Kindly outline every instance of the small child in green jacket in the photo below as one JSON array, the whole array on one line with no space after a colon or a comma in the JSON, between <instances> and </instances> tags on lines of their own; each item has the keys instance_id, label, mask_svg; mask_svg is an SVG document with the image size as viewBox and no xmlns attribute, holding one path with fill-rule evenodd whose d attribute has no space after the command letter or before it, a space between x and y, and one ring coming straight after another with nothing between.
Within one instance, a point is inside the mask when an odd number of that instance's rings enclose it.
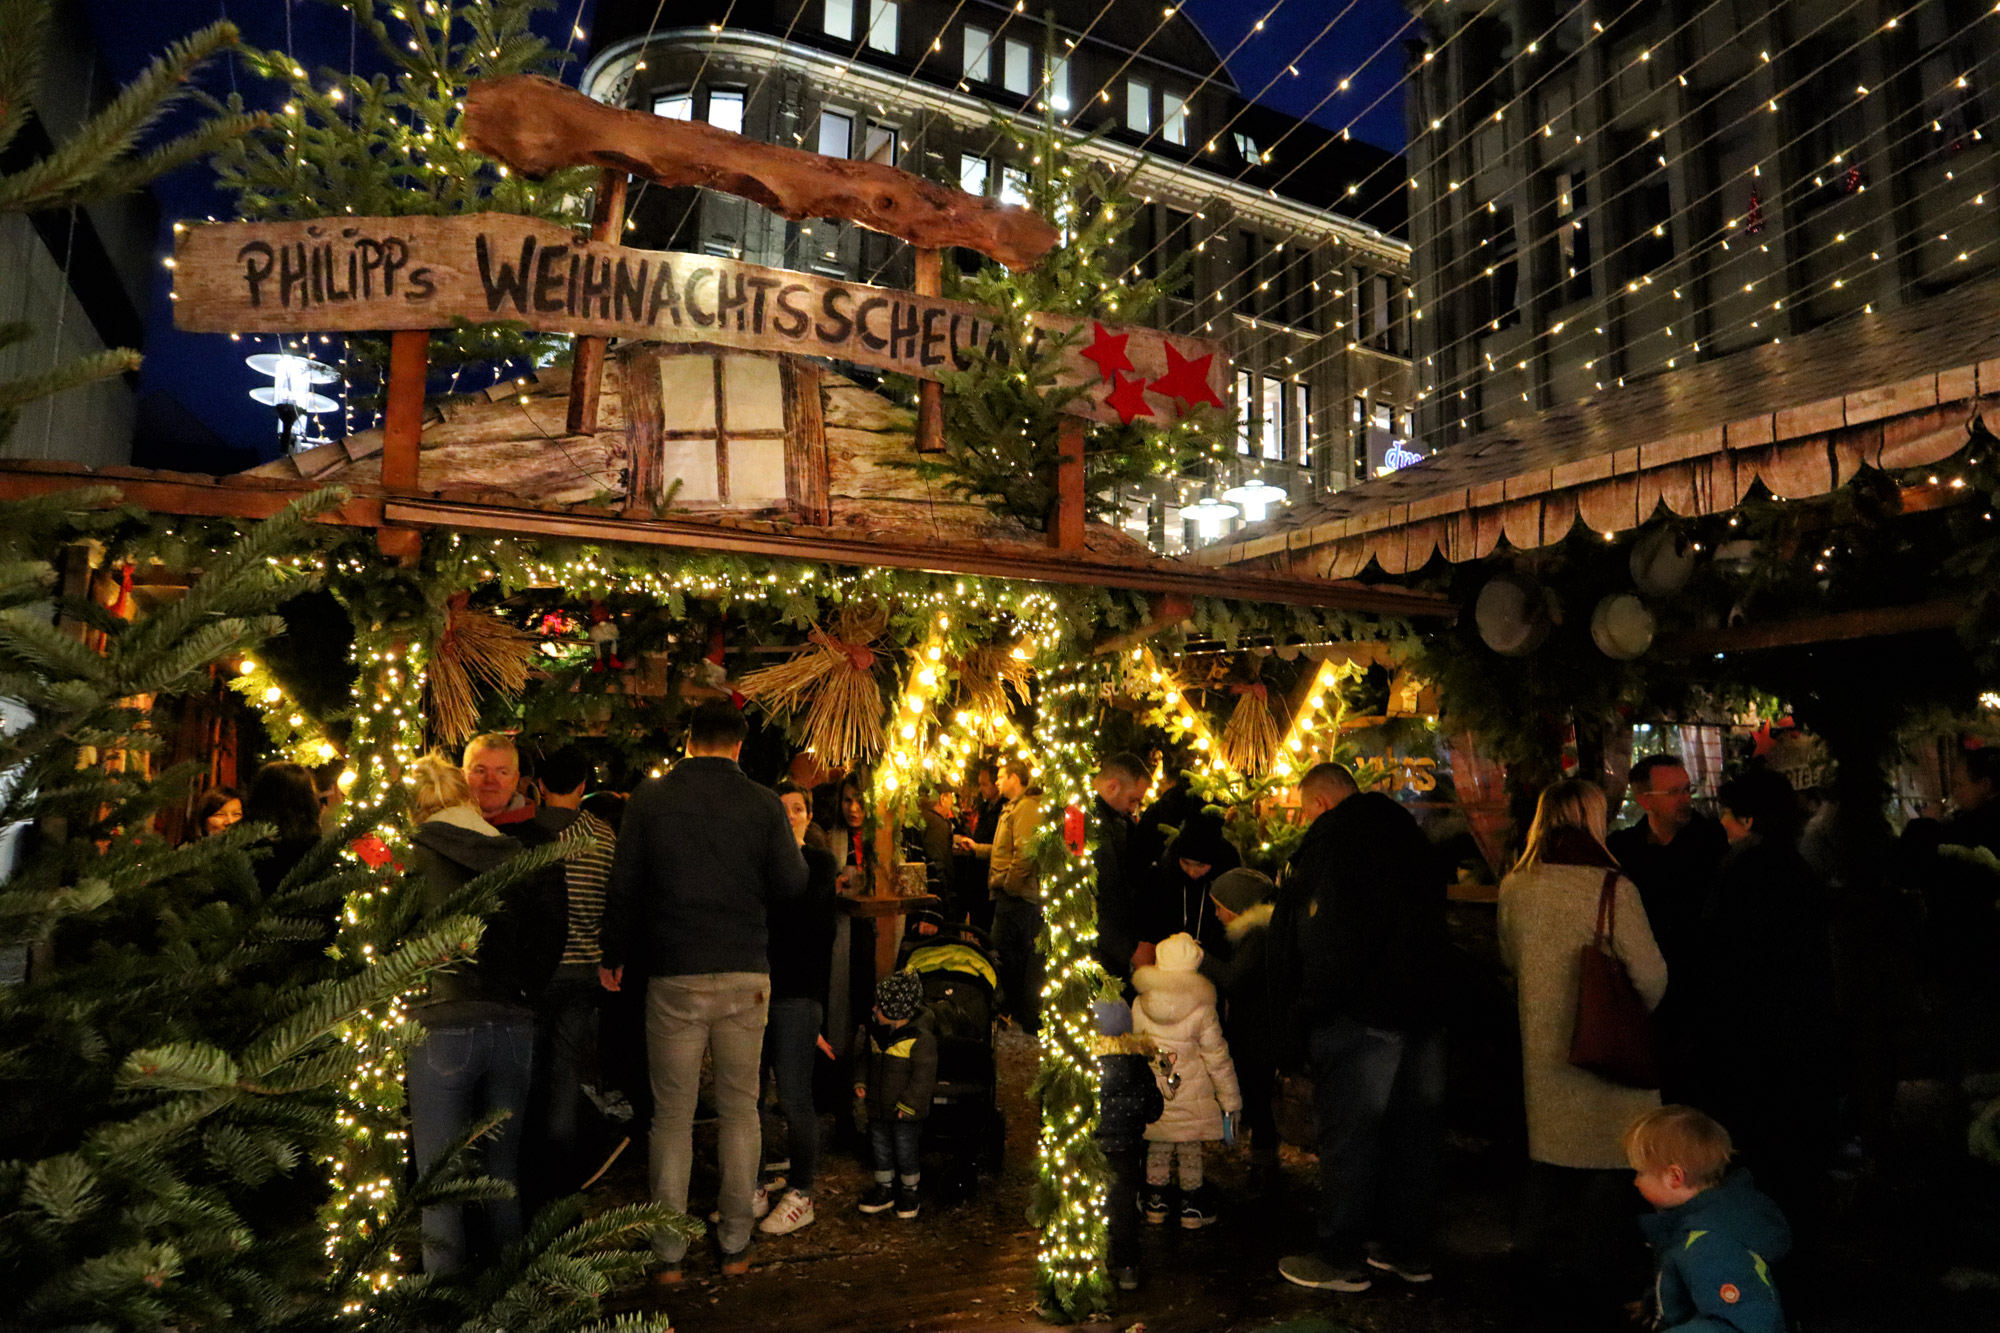
<instances>
[{"instance_id":1,"label":"small child in green jacket","mask_svg":"<svg viewBox=\"0 0 2000 1333\"><path fill-rule=\"evenodd\" d=\"M872 1019L857 1039L854 1087L866 1110L873 1155L875 1182L858 1203L859 1212L874 1214L894 1208L897 1218L914 1219L919 1214L920 1156L921 1135L937 1080L938 1046L930 1012L925 1006L921 980L914 971L897 971L879 982Z\"/></svg>"},{"instance_id":2,"label":"small child in green jacket","mask_svg":"<svg viewBox=\"0 0 2000 1333\"><path fill-rule=\"evenodd\" d=\"M1623 1146L1643 1197L1658 1211L1640 1222L1654 1250L1657 1272L1654 1296L1656 1327L1666 1333L1786 1333L1787 1326L1769 1268L1790 1250L1791 1230L1778 1206L1755 1188L1746 1170L1727 1170L1734 1149L1727 1129L1692 1106L1668 1105L1643 1114L1625 1131Z\"/></svg>"}]
</instances>

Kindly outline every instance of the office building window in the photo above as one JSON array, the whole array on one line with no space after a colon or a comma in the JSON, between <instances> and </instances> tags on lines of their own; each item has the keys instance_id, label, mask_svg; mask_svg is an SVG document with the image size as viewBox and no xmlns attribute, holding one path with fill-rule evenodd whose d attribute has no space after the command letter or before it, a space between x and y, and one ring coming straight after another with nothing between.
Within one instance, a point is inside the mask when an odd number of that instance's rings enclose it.
<instances>
[{"instance_id":1,"label":"office building window","mask_svg":"<svg viewBox=\"0 0 2000 1333\"><path fill-rule=\"evenodd\" d=\"M1003 87L1010 92L1025 95L1031 91L1031 48L1024 42L1008 39L1003 43Z\"/></svg>"},{"instance_id":2,"label":"office building window","mask_svg":"<svg viewBox=\"0 0 2000 1333\"><path fill-rule=\"evenodd\" d=\"M819 120L818 153L823 156L845 159L851 155L853 124L852 118L844 114L823 110Z\"/></svg>"},{"instance_id":3,"label":"office building window","mask_svg":"<svg viewBox=\"0 0 2000 1333\"><path fill-rule=\"evenodd\" d=\"M1126 125L1128 129L1140 133L1150 133L1153 127L1152 112L1152 91L1151 86L1138 80L1129 80L1127 85L1126 108Z\"/></svg>"},{"instance_id":4,"label":"office building window","mask_svg":"<svg viewBox=\"0 0 2000 1333\"><path fill-rule=\"evenodd\" d=\"M1163 92L1161 130L1163 139L1172 145L1184 146L1187 142L1187 111L1185 98L1169 92Z\"/></svg>"},{"instance_id":5,"label":"office building window","mask_svg":"<svg viewBox=\"0 0 2000 1333\"><path fill-rule=\"evenodd\" d=\"M1285 424L1285 448L1287 456L1300 463L1310 462L1313 454L1311 395L1310 385L1294 382L1287 386L1289 391Z\"/></svg>"},{"instance_id":6,"label":"office building window","mask_svg":"<svg viewBox=\"0 0 2000 1333\"><path fill-rule=\"evenodd\" d=\"M863 158L868 161L888 165L895 165L899 149L898 132L892 127L871 122L866 127Z\"/></svg>"},{"instance_id":7,"label":"office building window","mask_svg":"<svg viewBox=\"0 0 2000 1333\"><path fill-rule=\"evenodd\" d=\"M960 164L960 183L962 191L975 196L986 195L991 166L985 157L961 153Z\"/></svg>"},{"instance_id":8,"label":"office building window","mask_svg":"<svg viewBox=\"0 0 2000 1333\"><path fill-rule=\"evenodd\" d=\"M1183 299L1192 299L1195 289L1193 223L1193 214L1169 208L1165 212L1165 236L1158 271L1166 280L1166 294Z\"/></svg>"},{"instance_id":9,"label":"office building window","mask_svg":"<svg viewBox=\"0 0 2000 1333\"><path fill-rule=\"evenodd\" d=\"M1057 58L1050 61L1046 83L1048 101L1055 111L1068 111L1071 105L1069 89L1069 61L1065 58Z\"/></svg>"},{"instance_id":10,"label":"office building window","mask_svg":"<svg viewBox=\"0 0 2000 1333\"><path fill-rule=\"evenodd\" d=\"M1286 457L1285 442L1285 419L1286 398L1284 381L1266 375L1262 380L1262 394L1260 416L1261 456L1266 460L1281 461Z\"/></svg>"},{"instance_id":11,"label":"office building window","mask_svg":"<svg viewBox=\"0 0 2000 1333\"><path fill-rule=\"evenodd\" d=\"M1238 416L1238 424L1236 448L1239 455L1248 456L1252 454L1255 437L1258 402L1256 395L1256 377L1248 371L1239 370L1236 374L1236 409Z\"/></svg>"},{"instance_id":12,"label":"office building window","mask_svg":"<svg viewBox=\"0 0 2000 1333\"><path fill-rule=\"evenodd\" d=\"M746 93L741 90L710 91L707 120L712 126L739 134L743 132Z\"/></svg>"},{"instance_id":13,"label":"office building window","mask_svg":"<svg viewBox=\"0 0 2000 1333\"><path fill-rule=\"evenodd\" d=\"M870 0L870 24L867 35L867 45L876 50L892 54L899 50L899 5L896 0Z\"/></svg>"},{"instance_id":14,"label":"office building window","mask_svg":"<svg viewBox=\"0 0 2000 1333\"><path fill-rule=\"evenodd\" d=\"M1002 166L999 201L1006 204L1025 206L1029 204L1028 189L1028 175L1020 169L1010 166Z\"/></svg>"},{"instance_id":15,"label":"office building window","mask_svg":"<svg viewBox=\"0 0 2000 1333\"><path fill-rule=\"evenodd\" d=\"M1256 164L1262 161L1258 146L1251 135L1239 131L1232 135L1240 156L1249 164Z\"/></svg>"},{"instance_id":16,"label":"office building window","mask_svg":"<svg viewBox=\"0 0 2000 1333\"><path fill-rule=\"evenodd\" d=\"M823 23L823 33L849 41L853 38L854 11L853 0L824 0Z\"/></svg>"},{"instance_id":17,"label":"office building window","mask_svg":"<svg viewBox=\"0 0 2000 1333\"><path fill-rule=\"evenodd\" d=\"M1580 168L1571 168L1557 172L1555 185L1556 247L1556 272L1564 301L1571 302L1587 299L1592 293L1591 260L1585 221L1587 198L1584 171Z\"/></svg>"},{"instance_id":18,"label":"office building window","mask_svg":"<svg viewBox=\"0 0 2000 1333\"><path fill-rule=\"evenodd\" d=\"M1469 260L1472 267L1472 317L1481 332L1494 332L1519 323L1517 243L1511 201L1504 198L1475 209L1468 222Z\"/></svg>"},{"instance_id":19,"label":"office building window","mask_svg":"<svg viewBox=\"0 0 2000 1333\"><path fill-rule=\"evenodd\" d=\"M693 94L689 92L672 94L654 98L652 110L655 115L670 119L689 121L693 120Z\"/></svg>"},{"instance_id":20,"label":"office building window","mask_svg":"<svg viewBox=\"0 0 2000 1333\"><path fill-rule=\"evenodd\" d=\"M967 25L963 30L963 75L966 82L987 83L992 80L992 34L983 28Z\"/></svg>"}]
</instances>

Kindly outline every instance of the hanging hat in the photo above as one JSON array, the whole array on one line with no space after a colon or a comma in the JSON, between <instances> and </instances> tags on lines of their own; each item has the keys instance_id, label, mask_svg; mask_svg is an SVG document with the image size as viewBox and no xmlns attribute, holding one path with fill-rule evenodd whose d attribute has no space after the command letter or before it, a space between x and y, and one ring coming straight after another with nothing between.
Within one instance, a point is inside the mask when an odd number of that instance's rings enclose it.
<instances>
[{"instance_id":1,"label":"hanging hat","mask_svg":"<svg viewBox=\"0 0 2000 1333\"><path fill-rule=\"evenodd\" d=\"M1235 868L1217 877L1208 894L1220 906L1230 912L1240 914L1261 903L1268 901L1275 895L1276 885L1269 876L1250 868Z\"/></svg>"},{"instance_id":2,"label":"hanging hat","mask_svg":"<svg viewBox=\"0 0 2000 1333\"><path fill-rule=\"evenodd\" d=\"M921 980L916 973L907 970L893 973L883 978L878 984L875 995L876 1005L884 1019L891 1022L914 1019L922 1007L924 998Z\"/></svg>"},{"instance_id":3,"label":"hanging hat","mask_svg":"<svg viewBox=\"0 0 2000 1333\"><path fill-rule=\"evenodd\" d=\"M1172 935L1159 942L1156 948L1156 966L1163 970L1190 972L1197 970L1204 959L1204 952L1192 936L1184 932Z\"/></svg>"}]
</instances>

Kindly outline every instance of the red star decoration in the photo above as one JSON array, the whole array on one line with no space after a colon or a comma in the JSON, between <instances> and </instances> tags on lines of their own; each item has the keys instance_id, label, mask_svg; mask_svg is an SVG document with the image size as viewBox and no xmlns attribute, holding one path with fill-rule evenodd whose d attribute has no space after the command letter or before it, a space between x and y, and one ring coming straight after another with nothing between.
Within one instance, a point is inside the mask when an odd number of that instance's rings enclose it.
<instances>
[{"instance_id":1,"label":"red star decoration","mask_svg":"<svg viewBox=\"0 0 2000 1333\"><path fill-rule=\"evenodd\" d=\"M1145 400L1146 382L1142 379L1126 379L1121 375L1113 374L1115 388L1105 399L1106 404L1118 413L1121 423L1129 426L1138 416L1153 416L1154 412Z\"/></svg>"},{"instance_id":2,"label":"red star decoration","mask_svg":"<svg viewBox=\"0 0 2000 1333\"><path fill-rule=\"evenodd\" d=\"M1164 397L1172 398L1187 406L1205 403L1221 408L1224 404L1207 382L1213 353L1190 359L1179 353L1168 340L1162 339L1168 366L1167 373L1151 383L1150 389Z\"/></svg>"},{"instance_id":3,"label":"red star decoration","mask_svg":"<svg viewBox=\"0 0 2000 1333\"><path fill-rule=\"evenodd\" d=\"M1097 364L1105 381L1114 383L1117 371L1132 372L1135 368L1125 350L1131 334L1111 335L1101 323L1093 322L1095 336L1091 345L1080 354Z\"/></svg>"}]
</instances>

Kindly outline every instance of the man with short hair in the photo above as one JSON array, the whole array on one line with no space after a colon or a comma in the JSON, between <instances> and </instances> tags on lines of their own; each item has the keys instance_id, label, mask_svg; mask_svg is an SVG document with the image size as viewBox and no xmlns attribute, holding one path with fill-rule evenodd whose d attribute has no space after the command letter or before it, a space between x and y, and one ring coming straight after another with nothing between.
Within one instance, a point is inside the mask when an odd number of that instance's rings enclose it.
<instances>
[{"instance_id":1,"label":"man with short hair","mask_svg":"<svg viewBox=\"0 0 2000 1333\"><path fill-rule=\"evenodd\" d=\"M462 759L462 769L483 818L493 826L515 833L509 826L526 824L534 818L537 805L519 790L521 773L518 749L514 739L502 733L486 733L474 737L465 747Z\"/></svg>"},{"instance_id":2,"label":"man with short hair","mask_svg":"<svg viewBox=\"0 0 2000 1333\"><path fill-rule=\"evenodd\" d=\"M1014 1021L1031 1034L1039 1029L1039 1001L1042 979L1037 942L1043 923L1042 902L1038 876L1027 846L1041 818L1039 790L1031 786L1031 770L1026 762L1015 758L1002 766L998 788L1005 802L997 824L989 858L988 879L994 906L992 938L1001 964L1001 981L1006 1005Z\"/></svg>"},{"instance_id":3,"label":"man with short hair","mask_svg":"<svg viewBox=\"0 0 2000 1333\"><path fill-rule=\"evenodd\" d=\"M1151 780L1143 760L1131 752L1119 752L1103 757L1093 781L1097 847L1093 853L1097 904L1097 958L1108 974L1121 979L1128 979L1141 948L1140 907L1135 869L1130 860L1130 848L1136 832L1132 820L1142 804Z\"/></svg>"},{"instance_id":4,"label":"man with short hair","mask_svg":"<svg viewBox=\"0 0 2000 1333\"><path fill-rule=\"evenodd\" d=\"M1384 793L1360 793L1351 772L1335 764L1317 764L1298 786L1307 834L1290 862L1269 931L1273 1017L1292 1010L1312 1081L1321 1191L1313 1253L1285 1257L1278 1267L1286 1281L1313 1288L1357 1293L1371 1286L1371 1268L1417 1283L1431 1279L1429 1256L1439 1184L1445 1063L1442 1005L1448 950L1443 863L1410 813Z\"/></svg>"},{"instance_id":5,"label":"man with short hair","mask_svg":"<svg viewBox=\"0 0 2000 1333\"><path fill-rule=\"evenodd\" d=\"M1710 896L1729 843L1719 824L1694 812L1690 777L1682 759L1669 753L1640 758L1630 769L1631 795L1646 814L1639 822L1610 834L1605 842L1625 874L1637 886L1656 944L1668 965L1669 976L1688 963L1693 934Z\"/></svg>"},{"instance_id":6,"label":"man with short hair","mask_svg":"<svg viewBox=\"0 0 2000 1333\"><path fill-rule=\"evenodd\" d=\"M538 765L542 799L532 822L536 829L564 846L563 865L568 894L568 936L559 965L537 1008L537 1119L547 1150L542 1156L545 1198L569 1194L582 1182L578 1146L584 1070L596 1041L600 999L603 993L597 974L599 928L615 849L615 832L608 823L581 809L592 765L582 751L570 745L548 756Z\"/></svg>"},{"instance_id":7,"label":"man with short hair","mask_svg":"<svg viewBox=\"0 0 2000 1333\"><path fill-rule=\"evenodd\" d=\"M647 986L647 1047L655 1105L649 1156L653 1199L685 1213L692 1160L692 1127L704 1053L711 1057L719 1128L719 1239L724 1275L746 1274L761 1141L757 1110L761 1050L770 994L767 909L799 899L808 889L808 869L779 796L744 774L738 763L748 724L728 700L711 700L693 710L685 758L663 777L647 780L633 793L619 834L600 935L600 979L607 990L619 990L628 960L643 946L650 979ZM676 1232L662 1232L653 1241L663 1264L656 1280L677 1285L687 1240Z\"/></svg>"}]
</instances>

